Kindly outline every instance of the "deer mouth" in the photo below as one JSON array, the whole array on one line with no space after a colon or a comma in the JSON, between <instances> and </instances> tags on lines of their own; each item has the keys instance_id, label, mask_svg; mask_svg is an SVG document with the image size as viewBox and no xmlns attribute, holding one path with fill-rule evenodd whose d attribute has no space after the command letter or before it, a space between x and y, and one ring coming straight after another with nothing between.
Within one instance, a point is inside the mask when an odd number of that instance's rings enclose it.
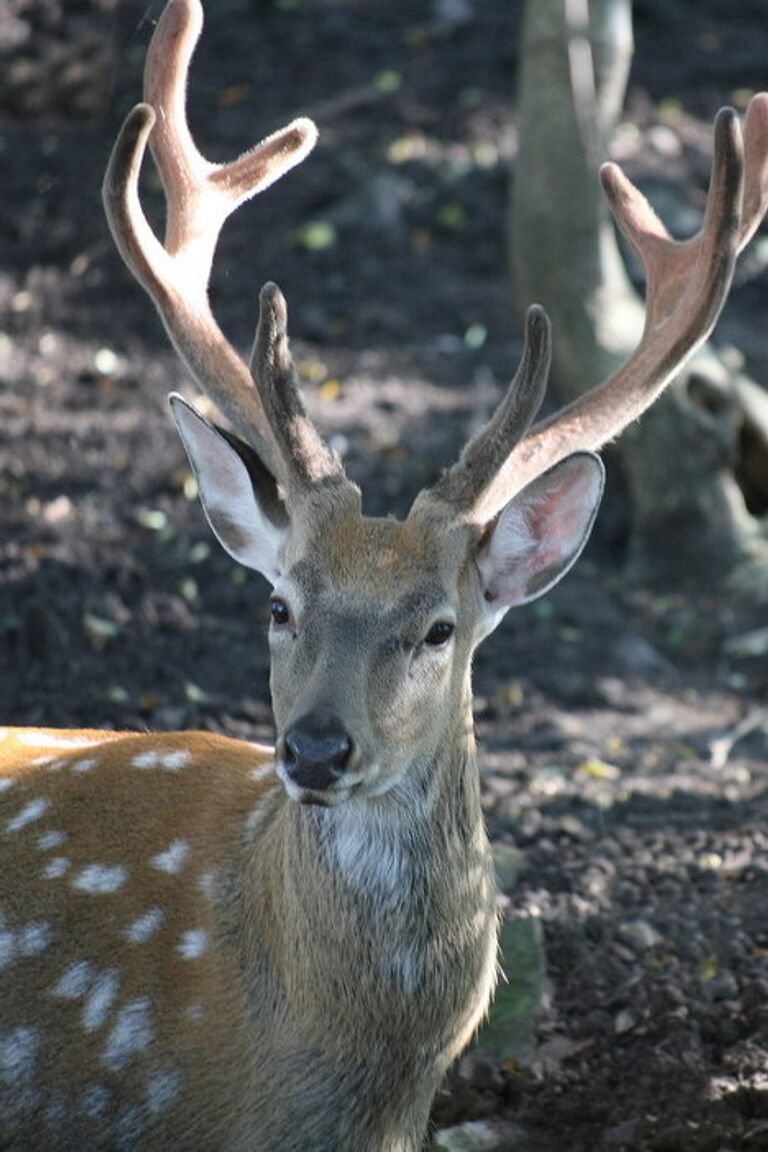
<instances>
[{"instance_id":1,"label":"deer mouth","mask_svg":"<svg viewBox=\"0 0 768 1152\"><path fill-rule=\"evenodd\" d=\"M294 770L281 758L276 763L276 772L282 783L289 798L304 806L335 807L345 802L356 793L363 781L362 773L349 773L328 783L322 783L320 778L313 778L313 774L307 774L303 777Z\"/></svg>"}]
</instances>

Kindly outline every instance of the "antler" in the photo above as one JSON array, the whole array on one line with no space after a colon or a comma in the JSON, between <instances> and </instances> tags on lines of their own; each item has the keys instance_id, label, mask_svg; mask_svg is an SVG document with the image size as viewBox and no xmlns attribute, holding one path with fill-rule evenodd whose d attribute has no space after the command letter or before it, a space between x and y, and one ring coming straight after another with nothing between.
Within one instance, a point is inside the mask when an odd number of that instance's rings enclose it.
<instances>
[{"instance_id":1,"label":"antler","mask_svg":"<svg viewBox=\"0 0 768 1152\"><path fill-rule=\"evenodd\" d=\"M294 475L266 413L248 367L225 338L212 315L208 301L208 283L217 240L225 220L241 203L263 190L305 158L316 142L316 128L309 119L297 119L233 161L219 166L208 161L197 150L186 122L185 99L189 63L202 27L201 0L170 0L161 17L148 50L144 84L145 102L134 107L120 131L106 173L103 188L104 205L115 242L125 262L155 302L174 345L199 384L257 452L279 481ZM167 205L165 244L161 244L148 224L137 193L139 173L148 140L165 189ZM282 387L298 391L294 371L282 372ZM317 438L325 468L333 457ZM281 364L289 363L286 338L283 329Z\"/></svg>"},{"instance_id":2,"label":"antler","mask_svg":"<svg viewBox=\"0 0 768 1152\"><path fill-rule=\"evenodd\" d=\"M260 295L260 316L251 361L251 367L257 380L264 410L284 464L284 483L289 502L294 502L301 493L331 482L341 482L347 487L354 487L346 478L339 458L324 442L307 415L302 400L295 368L288 349L287 326L287 306L282 293L274 283L267 283L262 287Z\"/></svg>"},{"instance_id":3,"label":"antler","mask_svg":"<svg viewBox=\"0 0 768 1152\"><path fill-rule=\"evenodd\" d=\"M683 243L673 240L646 200L615 164L605 164L600 175L615 219L640 259L646 276L646 325L640 344L627 361L610 378L531 430L513 452L521 434L520 423L511 422L505 454L496 442L497 430L505 433L501 412L515 403L511 395L519 384L519 372L498 412L470 449L473 458L483 458L489 446L495 445L490 459L470 477L463 457L434 488L432 495L445 501L448 492L465 517L483 523L493 518L518 490L569 454L581 450L597 450L642 414L711 332L728 293L737 256L753 235L768 207L768 93L753 97L746 116L744 145L736 112L723 108L715 121L713 166L704 221L699 234Z\"/></svg>"},{"instance_id":4,"label":"antler","mask_svg":"<svg viewBox=\"0 0 768 1152\"><path fill-rule=\"evenodd\" d=\"M431 496L460 512L473 506L478 494L484 491L495 479L514 446L521 440L537 413L545 393L551 357L551 331L549 321L543 309L535 305L528 309L523 354L517 371L502 402L489 422L465 448L458 462L446 471L431 491Z\"/></svg>"}]
</instances>

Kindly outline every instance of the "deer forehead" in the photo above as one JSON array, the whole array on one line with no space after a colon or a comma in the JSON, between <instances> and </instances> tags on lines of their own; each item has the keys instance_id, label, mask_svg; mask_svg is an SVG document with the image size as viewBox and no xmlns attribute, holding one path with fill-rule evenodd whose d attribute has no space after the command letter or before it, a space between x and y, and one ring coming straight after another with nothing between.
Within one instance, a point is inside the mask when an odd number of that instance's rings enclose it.
<instances>
[{"instance_id":1,"label":"deer forehead","mask_svg":"<svg viewBox=\"0 0 768 1152\"><path fill-rule=\"evenodd\" d=\"M301 545L290 559L289 577L298 587L304 599L312 601L330 596L337 600L352 598L355 602L370 601L381 607L388 604L394 607L402 603L443 600L455 597L460 575L471 539L466 530L409 520L404 522L355 516L327 522Z\"/></svg>"}]
</instances>

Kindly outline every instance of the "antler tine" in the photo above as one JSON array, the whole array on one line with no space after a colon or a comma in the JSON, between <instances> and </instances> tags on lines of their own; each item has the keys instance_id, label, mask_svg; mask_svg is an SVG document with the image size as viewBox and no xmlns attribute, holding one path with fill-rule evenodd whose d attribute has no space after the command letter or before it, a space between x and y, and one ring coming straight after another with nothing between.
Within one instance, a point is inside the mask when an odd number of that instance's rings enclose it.
<instances>
[{"instance_id":1,"label":"antler tine","mask_svg":"<svg viewBox=\"0 0 768 1152\"><path fill-rule=\"evenodd\" d=\"M305 158L316 142L317 132L313 122L303 117L265 139L233 162L217 165L203 158L193 141L186 119L186 89L190 61L202 28L202 6L199 0L170 0L163 12L148 49L144 77L144 101L157 110L159 119L149 142L168 197L166 245L169 252L194 257L207 282L215 245L223 222L241 203L263 190Z\"/></svg>"},{"instance_id":2,"label":"antler tine","mask_svg":"<svg viewBox=\"0 0 768 1152\"><path fill-rule=\"evenodd\" d=\"M744 130L745 178L742 224L739 251L743 250L756 231L768 208L768 93L760 93L752 98L747 110Z\"/></svg>"},{"instance_id":3,"label":"antler tine","mask_svg":"<svg viewBox=\"0 0 768 1152\"><path fill-rule=\"evenodd\" d=\"M136 106L129 115L117 139L104 181L103 195L106 214L117 245L126 263L156 304L175 347L197 381L280 480L286 469L248 368L223 335L211 313L208 301L208 283L218 235L226 219L243 201L263 190L303 159L316 143L316 129L310 120L298 119L231 163L216 166L203 158L194 144L186 122L185 101L188 66L203 22L200 0L169 0L151 40L145 74L145 103ZM138 178L148 138L166 191L167 211L165 247L157 240L142 211L138 191Z\"/></svg>"},{"instance_id":4,"label":"antler tine","mask_svg":"<svg viewBox=\"0 0 768 1152\"><path fill-rule=\"evenodd\" d=\"M484 499L483 514L491 516L518 491L538 475L575 450L597 450L642 414L711 332L728 293L737 256L756 229L768 204L768 94L754 97L747 113L745 151L738 119L733 109L722 109L715 121L713 166L703 227L695 237L683 242L674 241L642 195L614 163L603 166L602 179L614 217L638 255L646 275L646 327L639 346L626 362L608 379L532 429L500 471L496 482Z\"/></svg>"},{"instance_id":5,"label":"antler tine","mask_svg":"<svg viewBox=\"0 0 768 1152\"><path fill-rule=\"evenodd\" d=\"M445 472L431 491L431 497L449 505L454 513L472 512L485 491L494 480L515 446L520 441L538 412L545 393L551 357L551 333L548 317L540 306L532 305L527 312L524 346L520 364L504 398L490 421L465 448L458 462Z\"/></svg>"},{"instance_id":6,"label":"antler tine","mask_svg":"<svg viewBox=\"0 0 768 1152\"><path fill-rule=\"evenodd\" d=\"M289 499L295 501L302 493L330 482L341 482L352 488L351 482L347 481L339 458L323 441L306 413L300 392L296 370L289 350L287 330L287 306L284 296L276 284L269 282L261 288L259 321L251 359L251 367L272 432L289 467L285 480Z\"/></svg>"}]
</instances>

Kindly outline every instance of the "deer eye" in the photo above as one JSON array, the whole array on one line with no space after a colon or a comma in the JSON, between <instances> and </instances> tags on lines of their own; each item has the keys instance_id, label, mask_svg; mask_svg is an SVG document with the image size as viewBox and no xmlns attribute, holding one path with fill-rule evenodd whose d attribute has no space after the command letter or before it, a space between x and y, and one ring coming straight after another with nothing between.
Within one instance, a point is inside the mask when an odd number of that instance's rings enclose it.
<instances>
[{"instance_id":1,"label":"deer eye","mask_svg":"<svg viewBox=\"0 0 768 1152\"><path fill-rule=\"evenodd\" d=\"M438 621L432 625L424 639L425 645L435 648L443 647L451 637L455 630L455 625L448 621Z\"/></svg>"},{"instance_id":2,"label":"deer eye","mask_svg":"<svg viewBox=\"0 0 768 1152\"><path fill-rule=\"evenodd\" d=\"M290 610L286 602L282 599L278 597L273 597L270 602L270 611L272 622L277 626L283 626L288 624L290 620Z\"/></svg>"}]
</instances>

